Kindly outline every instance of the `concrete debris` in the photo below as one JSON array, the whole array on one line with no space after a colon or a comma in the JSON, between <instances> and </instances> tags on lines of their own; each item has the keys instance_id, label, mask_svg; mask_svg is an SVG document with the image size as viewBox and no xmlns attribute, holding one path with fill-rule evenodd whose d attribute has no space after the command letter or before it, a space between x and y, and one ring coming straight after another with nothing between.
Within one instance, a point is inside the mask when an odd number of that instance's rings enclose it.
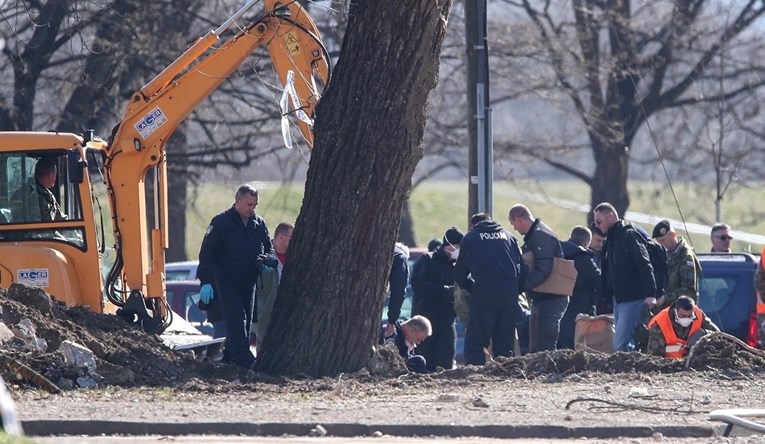
<instances>
[{"instance_id":1,"label":"concrete debris","mask_svg":"<svg viewBox=\"0 0 765 444\"><path fill-rule=\"evenodd\" d=\"M6 342L15 336L13 333L4 323L0 323L0 344Z\"/></svg>"},{"instance_id":2,"label":"concrete debris","mask_svg":"<svg viewBox=\"0 0 765 444\"><path fill-rule=\"evenodd\" d=\"M64 357L64 362L68 365L79 368L83 367L87 369L87 373L92 375L95 371L97 366L93 352L86 347L69 340L64 340L59 349Z\"/></svg>"},{"instance_id":3,"label":"concrete debris","mask_svg":"<svg viewBox=\"0 0 765 444\"><path fill-rule=\"evenodd\" d=\"M17 325L10 327L15 336L24 341L29 348L42 352L47 351L47 342L43 339L37 337L34 325L30 320L25 318L20 321Z\"/></svg>"}]
</instances>

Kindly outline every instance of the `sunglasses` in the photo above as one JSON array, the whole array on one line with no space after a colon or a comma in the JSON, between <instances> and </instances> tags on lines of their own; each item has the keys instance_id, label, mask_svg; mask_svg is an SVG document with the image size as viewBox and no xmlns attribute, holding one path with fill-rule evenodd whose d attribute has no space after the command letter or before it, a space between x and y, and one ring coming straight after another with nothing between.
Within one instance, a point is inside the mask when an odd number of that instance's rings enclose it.
<instances>
[{"instance_id":1,"label":"sunglasses","mask_svg":"<svg viewBox=\"0 0 765 444\"><path fill-rule=\"evenodd\" d=\"M715 236L719 239L723 241L726 241L733 240L733 238L732 236L722 235L720 236Z\"/></svg>"}]
</instances>

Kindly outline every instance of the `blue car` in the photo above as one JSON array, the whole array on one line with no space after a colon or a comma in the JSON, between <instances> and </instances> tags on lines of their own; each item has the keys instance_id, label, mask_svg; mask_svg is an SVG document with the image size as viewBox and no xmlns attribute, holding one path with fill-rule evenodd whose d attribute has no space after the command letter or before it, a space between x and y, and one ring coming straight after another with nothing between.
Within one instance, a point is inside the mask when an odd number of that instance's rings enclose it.
<instances>
[{"instance_id":1,"label":"blue car","mask_svg":"<svg viewBox=\"0 0 765 444\"><path fill-rule=\"evenodd\" d=\"M759 258L749 253L706 253L697 255L702 269L699 279L699 306L704 312L722 331L730 334L746 342L751 346L757 347L759 342L756 319L756 294L753 281Z\"/></svg>"}]
</instances>

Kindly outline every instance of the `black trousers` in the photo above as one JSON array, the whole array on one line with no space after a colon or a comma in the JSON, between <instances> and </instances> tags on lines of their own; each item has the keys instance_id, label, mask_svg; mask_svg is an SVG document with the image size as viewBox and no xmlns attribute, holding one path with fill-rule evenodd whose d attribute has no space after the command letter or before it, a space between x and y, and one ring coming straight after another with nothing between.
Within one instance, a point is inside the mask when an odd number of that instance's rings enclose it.
<instances>
[{"instance_id":1,"label":"black trousers","mask_svg":"<svg viewBox=\"0 0 765 444\"><path fill-rule=\"evenodd\" d=\"M450 324L443 324L439 325L433 324L433 334L422 342L416 349L416 353L423 356L426 360L426 367L428 371L435 371L436 367L441 367L445 369L452 369L454 364L456 343L456 329L454 323Z\"/></svg>"},{"instance_id":2,"label":"black trousers","mask_svg":"<svg viewBox=\"0 0 765 444\"><path fill-rule=\"evenodd\" d=\"M226 323L226 337L223 361L244 367L249 367L255 362L255 358L250 350L249 341L249 332L252 321L254 301L254 285L250 288L218 284L219 294L214 297L221 297L220 303L224 319Z\"/></svg>"},{"instance_id":3,"label":"black trousers","mask_svg":"<svg viewBox=\"0 0 765 444\"><path fill-rule=\"evenodd\" d=\"M470 304L469 325L468 323L465 339L465 357L467 365L484 365L486 360L483 349L488 347L491 341L493 356L512 356L514 341L515 319L515 308L518 303L517 294L514 298L508 297L500 301L489 301L487 297L477 294L471 297Z\"/></svg>"}]
</instances>

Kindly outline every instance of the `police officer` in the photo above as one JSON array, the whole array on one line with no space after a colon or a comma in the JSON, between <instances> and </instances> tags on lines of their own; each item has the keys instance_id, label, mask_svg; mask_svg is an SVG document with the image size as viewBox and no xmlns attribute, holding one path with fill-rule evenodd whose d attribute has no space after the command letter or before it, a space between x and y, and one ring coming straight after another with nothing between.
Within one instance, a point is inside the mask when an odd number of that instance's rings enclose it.
<instances>
[{"instance_id":1,"label":"police officer","mask_svg":"<svg viewBox=\"0 0 765 444\"><path fill-rule=\"evenodd\" d=\"M471 292L470 302L469 325L466 333L464 354L467 364L481 365L485 363L484 349L493 341L493 352L495 356L510 356L514 341L515 318L514 313L518 304L518 295L522 278L521 257L516 238L507 230L491 219L488 214L478 213L471 218L471 229L462 240L460 251L455 267L455 280L459 286Z\"/></svg>"},{"instance_id":2,"label":"police officer","mask_svg":"<svg viewBox=\"0 0 765 444\"><path fill-rule=\"evenodd\" d=\"M200 299L209 304L214 297L219 297L226 325L226 338L224 354L222 362L228 362L244 367L250 367L254 364L255 358L250 350L248 337L253 316L254 302L255 298L254 289L258 272L262 269L264 260L276 261L268 231L264 220L254 212L258 202L258 191L250 185L242 185L236 192L234 206L214 217L206 231L199 254L198 276L201 282Z\"/></svg>"},{"instance_id":3,"label":"police officer","mask_svg":"<svg viewBox=\"0 0 765 444\"><path fill-rule=\"evenodd\" d=\"M425 357L429 371L435 371L437 366L449 370L454 366L456 332L455 327L454 284L453 267L459 255L460 245L464 236L462 232L455 227L451 227L446 232L443 238L443 242L435 251L423 254L414 265L411 281L413 293L412 314L417 315L422 315L430 320L434 333L429 337L417 348L417 352Z\"/></svg>"},{"instance_id":4,"label":"police officer","mask_svg":"<svg viewBox=\"0 0 765 444\"><path fill-rule=\"evenodd\" d=\"M678 235L668 220L662 220L653 228L652 237L667 249L667 256L668 280L665 295L657 299L657 305L662 308L671 305L683 294L691 297L698 303L698 278L701 271L701 267L691 247L687 246L683 238Z\"/></svg>"},{"instance_id":5,"label":"police officer","mask_svg":"<svg viewBox=\"0 0 765 444\"><path fill-rule=\"evenodd\" d=\"M699 338L708 333L720 330L703 312L695 303L691 297L683 295L677 298L674 303L657 314L649 323L649 336L647 350L648 354L670 358L684 358L688 353L690 348Z\"/></svg>"}]
</instances>

